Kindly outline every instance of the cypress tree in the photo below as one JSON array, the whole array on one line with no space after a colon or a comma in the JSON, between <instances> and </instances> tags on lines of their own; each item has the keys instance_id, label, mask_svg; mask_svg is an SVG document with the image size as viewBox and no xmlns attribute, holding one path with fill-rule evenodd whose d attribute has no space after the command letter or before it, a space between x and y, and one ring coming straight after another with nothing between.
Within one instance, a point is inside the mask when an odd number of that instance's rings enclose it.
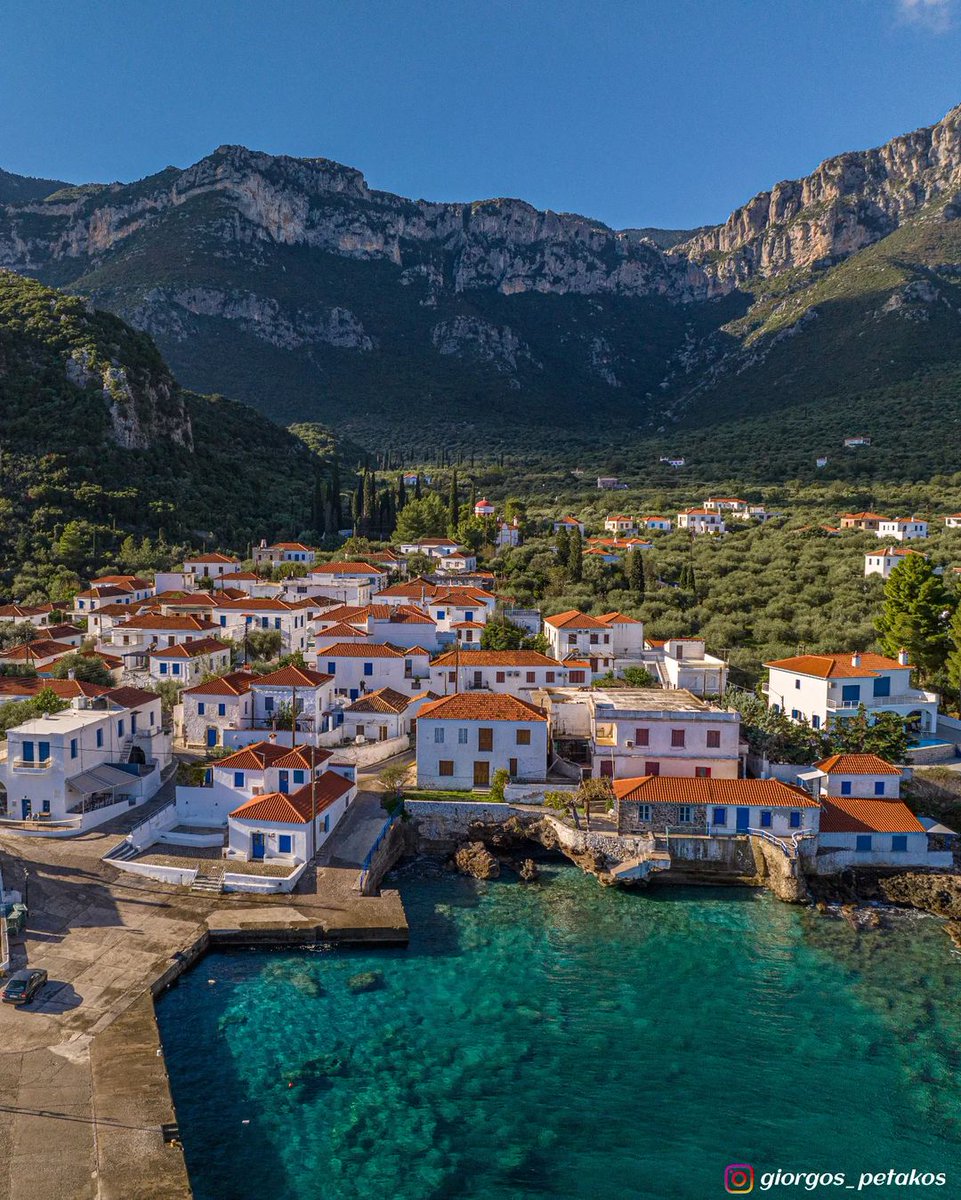
<instances>
[{"instance_id":1,"label":"cypress tree","mask_svg":"<svg viewBox=\"0 0 961 1200\"><path fill-rule=\"evenodd\" d=\"M582 555L583 550L581 533L579 527L575 526L571 530L568 536L568 570L571 581L581 581L583 568Z\"/></svg>"},{"instance_id":2,"label":"cypress tree","mask_svg":"<svg viewBox=\"0 0 961 1200\"><path fill-rule=\"evenodd\" d=\"M451 477L448 505L449 521L452 536L456 536L458 528L459 522L458 485L456 469L454 470Z\"/></svg>"},{"instance_id":3,"label":"cypress tree","mask_svg":"<svg viewBox=\"0 0 961 1200\"><path fill-rule=\"evenodd\" d=\"M421 479L418 471L415 480L414 498L419 501L422 497Z\"/></svg>"},{"instance_id":4,"label":"cypress tree","mask_svg":"<svg viewBox=\"0 0 961 1200\"><path fill-rule=\"evenodd\" d=\"M555 535L555 551L558 564L566 570L568 566L569 550L569 540L566 528L562 526L557 531Z\"/></svg>"},{"instance_id":5,"label":"cypress tree","mask_svg":"<svg viewBox=\"0 0 961 1200\"><path fill-rule=\"evenodd\" d=\"M646 589L645 566L643 559L643 554L640 550L636 549L629 553L628 568L628 576L630 589L638 600L643 599Z\"/></svg>"},{"instance_id":6,"label":"cypress tree","mask_svg":"<svg viewBox=\"0 0 961 1200\"><path fill-rule=\"evenodd\" d=\"M406 503L406 489L404 481L403 473L402 471L398 478L396 498L396 509L398 512L402 511Z\"/></svg>"}]
</instances>

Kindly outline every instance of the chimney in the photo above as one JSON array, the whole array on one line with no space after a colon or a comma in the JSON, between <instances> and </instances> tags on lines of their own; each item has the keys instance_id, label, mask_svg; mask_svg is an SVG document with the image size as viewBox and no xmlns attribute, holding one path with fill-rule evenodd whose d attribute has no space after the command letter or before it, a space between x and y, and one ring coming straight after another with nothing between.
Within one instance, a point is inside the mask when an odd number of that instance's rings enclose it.
<instances>
[{"instance_id":1,"label":"chimney","mask_svg":"<svg viewBox=\"0 0 961 1200\"><path fill-rule=\"evenodd\" d=\"M269 734L268 741L271 743L276 743L277 737L276 732L272 732Z\"/></svg>"},{"instance_id":2,"label":"chimney","mask_svg":"<svg viewBox=\"0 0 961 1200\"><path fill-rule=\"evenodd\" d=\"M898 662L900 666L905 667L909 666L909 656L907 651L905 648L901 648L898 653Z\"/></svg>"},{"instance_id":3,"label":"chimney","mask_svg":"<svg viewBox=\"0 0 961 1200\"><path fill-rule=\"evenodd\" d=\"M861 667L861 656L860 652L855 652L851 658L851 663L852 667L857 668Z\"/></svg>"},{"instance_id":4,"label":"chimney","mask_svg":"<svg viewBox=\"0 0 961 1200\"><path fill-rule=\"evenodd\" d=\"M68 675L67 676L68 680L73 681L76 679L76 669L71 667L68 671Z\"/></svg>"}]
</instances>

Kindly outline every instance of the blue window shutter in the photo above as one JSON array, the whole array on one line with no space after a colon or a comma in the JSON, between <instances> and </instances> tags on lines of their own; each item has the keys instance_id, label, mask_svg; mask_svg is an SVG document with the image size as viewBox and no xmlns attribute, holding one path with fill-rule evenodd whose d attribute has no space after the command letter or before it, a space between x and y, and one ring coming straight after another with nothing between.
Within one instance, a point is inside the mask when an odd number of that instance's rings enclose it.
<instances>
[{"instance_id":1,"label":"blue window shutter","mask_svg":"<svg viewBox=\"0 0 961 1200\"><path fill-rule=\"evenodd\" d=\"M328 661L327 666L327 673L332 675L336 673L336 663L332 661Z\"/></svg>"},{"instance_id":2,"label":"blue window shutter","mask_svg":"<svg viewBox=\"0 0 961 1200\"><path fill-rule=\"evenodd\" d=\"M160 662L160 674L165 676L168 672L168 664L165 662Z\"/></svg>"},{"instance_id":3,"label":"blue window shutter","mask_svg":"<svg viewBox=\"0 0 961 1200\"><path fill-rule=\"evenodd\" d=\"M852 793L852 785L850 781L843 781L841 784L841 796L850 796Z\"/></svg>"},{"instance_id":4,"label":"blue window shutter","mask_svg":"<svg viewBox=\"0 0 961 1200\"><path fill-rule=\"evenodd\" d=\"M240 788L244 786L244 774L242 771L234 772L234 787Z\"/></svg>"},{"instance_id":5,"label":"blue window shutter","mask_svg":"<svg viewBox=\"0 0 961 1200\"><path fill-rule=\"evenodd\" d=\"M798 811L790 811L789 824L790 828L795 829L801 827L801 813Z\"/></svg>"},{"instance_id":6,"label":"blue window shutter","mask_svg":"<svg viewBox=\"0 0 961 1200\"><path fill-rule=\"evenodd\" d=\"M225 716L226 712L226 704L221 702L218 706L218 716Z\"/></svg>"},{"instance_id":7,"label":"blue window shutter","mask_svg":"<svg viewBox=\"0 0 961 1200\"><path fill-rule=\"evenodd\" d=\"M870 852L872 848L872 839L871 835L860 834L856 836L856 852Z\"/></svg>"},{"instance_id":8,"label":"blue window shutter","mask_svg":"<svg viewBox=\"0 0 961 1200\"><path fill-rule=\"evenodd\" d=\"M219 622L222 627L226 627L227 619L225 615L220 615Z\"/></svg>"},{"instance_id":9,"label":"blue window shutter","mask_svg":"<svg viewBox=\"0 0 961 1200\"><path fill-rule=\"evenodd\" d=\"M760 824L762 828L767 828L771 827L772 821L772 815L770 811L762 811L760 815Z\"/></svg>"},{"instance_id":10,"label":"blue window shutter","mask_svg":"<svg viewBox=\"0 0 961 1200\"><path fill-rule=\"evenodd\" d=\"M892 838L892 852L907 852L907 835L894 835Z\"/></svg>"},{"instance_id":11,"label":"blue window shutter","mask_svg":"<svg viewBox=\"0 0 961 1200\"><path fill-rule=\"evenodd\" d=\"M874 792L876 796L883 796L885 793L885 785L884 781L875 781L874 788Z\"/></svg>"}]
</instances>

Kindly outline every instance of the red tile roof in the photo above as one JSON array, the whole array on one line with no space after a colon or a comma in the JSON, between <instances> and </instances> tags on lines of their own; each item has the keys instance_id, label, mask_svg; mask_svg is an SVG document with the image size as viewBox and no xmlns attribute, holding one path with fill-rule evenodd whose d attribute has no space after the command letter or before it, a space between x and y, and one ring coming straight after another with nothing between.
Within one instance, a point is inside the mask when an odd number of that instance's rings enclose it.
<instances>
[{"instance_id":1,"label":"red tile roof","mask_svg":"<svg viewBox=\"0 0 961 1200\"><path fill-rule=\"evenodd\" d=\"M385 687L361 696L347 707L346 711L357 713L384 713L399 714L404 712L414 698L389 687Z\"/></svg>"},{"instance_id":2,"label":"red tile roof","mask_svg":"<svg viewBox=\"0 0 961 1200\"><path fill-rule=\"evenodd\" d=\"M256 681L261 678L249 672L238 671L198 684L184 690L184 694L217 696L226 695L238 696L248 692L250 683Z\"/></svg>"},{"instance_id":3,"label":"red tile roof","mask_svg":"<svg viewBox=\"0 0 961 1200\"><path fill-rule=\"evenodd\" d=\"M338 622L316 631L316 638L326 638L331 637L338 641L343 638L359 638L364 639L369 637L366 630L344 622Z\"/></svg>"},{"instance_id":4,"label":"red tile roof","mask_svg":"<svg viewBox=\"0 0 961 1200\"><path fill-rule=\"evenodd\" d=\"M139 614L113 627L120 630L126 629L167 630L197 632L216 628L213 622L188 614L176 616L165 616L154 613Z\"/></svg>"},{"instance_id":5,"label":"red tile roof","mask_svg":"<svg viewBox=\"0 0 961 1200\"><path fill-rule=\"evenodd\" d=\"M251 681L251 686L292 687L308 687L312 688L320 686L331 681L333 676L292 665L285 667L265 675L257 677Z\"/></svg>"},{"instance_id":6,"label":"red tile roof","mask_svg":"<svg viewBox=\"0 0 961 1200\"><path fill-rule=\"evenodd\" d=\"M291 749L289 752L274 760L270 765L275 768L282 769L304 769L309 770L316 767L329 760L333 752L308 745L303 745Z\"/></svg>"},{"instance_id":7,"label":"red tile roof","mask_svg":"<svg viewBox=\"0 0 961 1200\"><path fill-rule=\"evenodd\" d=\"M324 658L403 658L416 652L416 648L405 651L401 651L385 644L375 643L365 644L343 643L335 643L317 652Z\"/></svg>"},{"instance_id":8,"label":"red tile roof","mask_svg":"<svg viewBox=\"0 0 961 1200\"><path fill-rule=\"evenodd\" d=\"M230 818L267 823L290 824L310 824L312 814L316 817L351 790L354 785L351 781L333 771L326 771L319 778L290 794L276 792L253 798L229 813Z\"/></svg>"},{"instance_id":9,"label":"red tile roof","mask_svg":"<svg viewBox=\"0 0 961 1200\"><path fill-rule=\"evenodd\" d=\"M492 694L477 692L460 692L423 705L418 713L418 720L431 719L440 719L492 721L514 721L527 722L548 720L543 709L507 694Z\"/></svg>"},{"instance_id":10,"label":"red tile roof","mask_svg":"<svg viewBox=\"0 0 961 1200\"><path fill-rule=\"evenodd\" d=\"M31 696L48 686L60 697L68 700L81 696L93 698L105 694L109 689L104 686L76 680L62 680L33 676L0 676L0 697L8 696Z\"/></svg>"},{"instance_id":11,"label":"red tile roof","mask_svg":"<svg viewBox=\"0 0 961 1200\"><path fill-rule=\"evenodd\" d=\"M218 552L213 552L199 555L187 555L184 560L185 563L215 564L239 564L241 560Z\"/></svg>"},{"instance_id":12,"label":"red tile roof","mask_svg":"<svg viewBox=\"0 0 961 1200\"><path fill-rule=\"evenodd\" d=\"M330 562L314 565L311 569L310 575L341 574L361 576L382 577L387 573L381 568L375 567L365 562Z\"/></svg>"},{"instance_id":13,"label":"red tile roof","mask_svg":"<svg viewBox=\"0 0 961 1200\"><path fill-rule=\"evenodd\" d=\"M643 623L618 611L615 611L600 615L597 619L603 624L609 626L613 624L641 624Z\"/></svg>"},{"instance_id":14,"label":"red tile roof","mask_svg":"<svg viewBox=\"0 0 961 1200\"><path fill-rule=\"evenodd\" d=\"M575 609L570 610L545 618L545 622L553 627L561 629L570 627L590 629L603 629L607 628L601 621Z\"/></svg>"},{"instance_id":15,"label":"red tile roof","mask_svg":"<svg viewBox=\"0 0 961 1200\"><path fill-rule=\"evenodd\" d=\"M725 806L784 807L818 808L818 802L802 789L773 779L709 779L662 776L643 776L634 778L613 780L613 788L617 799L650 803L715 804Z\"/></svg>"},{"instance_id":16,"label":"red tile roof","mask_svg":"<svg viewBox=\"0 0 961 1200\"><path fill-rule=\"evenodd\" d=\"M822 833L901 833L924 832L924 828L902 801L876 798L842 797L822 797L822 809L820 828Z\"/></svg>"},{"instance_id":17,"label":"red tile roof","mask_svg":"<svg viewBox=\"0 0 961 1200\"><path fill-rule=\"evenodd\" d=\"M156 649L149 652L147 657L191 659L214 653L225 652L230 653L230 647L213 638L203 638L165 648Z\"/></svg>"},{"instance_id":18,"label":"red tile roof","mask_svg":"<svg viewBox=\"0 0 961 1200\"><path fill-rule=\"evenodd\" d=\"M100 693L109 701L123 708L135 708L154 701L159 701L158 693L130 686L119 686Z\"/></svg>"},{"instance_id":19,"label":"red tile roof","mask_svg":"<svg viewBox=\"0 0 961 1200\"><path fill-rule=\"evenodd\" d=\"M76 647L70 644L41 638L12 647L7 650L0 652L0 658L9 661L31 661L37 658L50 658L75 651Z\"/></svg>"},{"instance_id":20,"label":"red tile roof","mask_svg":"<svg viewBox=\"0 0 961 1200\"><path fill-rule=\"evenodd\" d=\"M432 661L431 666L492 667L504 666L517 667L535 667L558 668L562 665L555 659L535 650L470 650L468 651L447 651L441 654Z\"/></svg>"},{"instance_id":21,"label":"red tile roof","mask_svg":"<svg viewBox=\"0 0 961 1200\"><path fill-rule=\"evenodd\" d=\"M849 678L874 677L881 671L895 669L906 669L897 660L873 653L863 652L860 656L860 664L856 667L852 662L852 654L815 654L803 655L764 663L766 667L822 678Z\"/></svg>"},{"instance_id":22,"label":"red tile roof","mask_svg":"<svg viewBox=\"0 0 961 1200\"><path fill-rule=\"evenodd\" d=\"M212 766L218 769L223 768L239 770L263 770L265 767L275 765L277 760L290 754L290 748L265 740L249 744L249 745L213 762Z\"/></svg>"},{"instance_id":23,"label":"red tile roof","mask_svg":"<svg viewBox=\"0 0 961 1200\"><path fill-rule=\"evenodd\" d=\"M854 753L850 754L835 754L818 762L816 766L826 774L849 775L895 775L899 776L903 773L898 768L877 755L866 753Z\"/></svg>"}]
</instances>

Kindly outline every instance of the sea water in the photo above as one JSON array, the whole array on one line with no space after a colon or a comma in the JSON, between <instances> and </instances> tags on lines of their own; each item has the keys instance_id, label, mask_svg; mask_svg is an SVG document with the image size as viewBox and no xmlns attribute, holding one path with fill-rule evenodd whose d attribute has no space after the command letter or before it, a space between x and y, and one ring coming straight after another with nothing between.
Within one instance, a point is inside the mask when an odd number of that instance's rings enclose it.
<instances>
[{"instance_id":1,"label":"sea water","mask_svg":"<svg viewBox=\"0 0 961 1200\"><path fill-rule=\"evenodd\" d=\"M727 1164L753 1165L758 1192L765 1172L842 1173L856 1187L863 1172L945 1172L944 1187L867 1186L866 1195L961 1195L961 959L935 919L894 914L885 930L855 932L844 920L780 903L767 893L735 889L608 890L573 867L547 867L536 884L470 881L421 862L400 870L390 881L402 894L412 931L408 949L212 953L159 1000L158 1016L190 1176L197 1200L437 1200L441 1197L699 1200L724 1194ZM809 1194L804 1182L768 1189L773 1196ZM842 1195L835 1183L815 1193Z\"/></svg>"}]
</instances>

